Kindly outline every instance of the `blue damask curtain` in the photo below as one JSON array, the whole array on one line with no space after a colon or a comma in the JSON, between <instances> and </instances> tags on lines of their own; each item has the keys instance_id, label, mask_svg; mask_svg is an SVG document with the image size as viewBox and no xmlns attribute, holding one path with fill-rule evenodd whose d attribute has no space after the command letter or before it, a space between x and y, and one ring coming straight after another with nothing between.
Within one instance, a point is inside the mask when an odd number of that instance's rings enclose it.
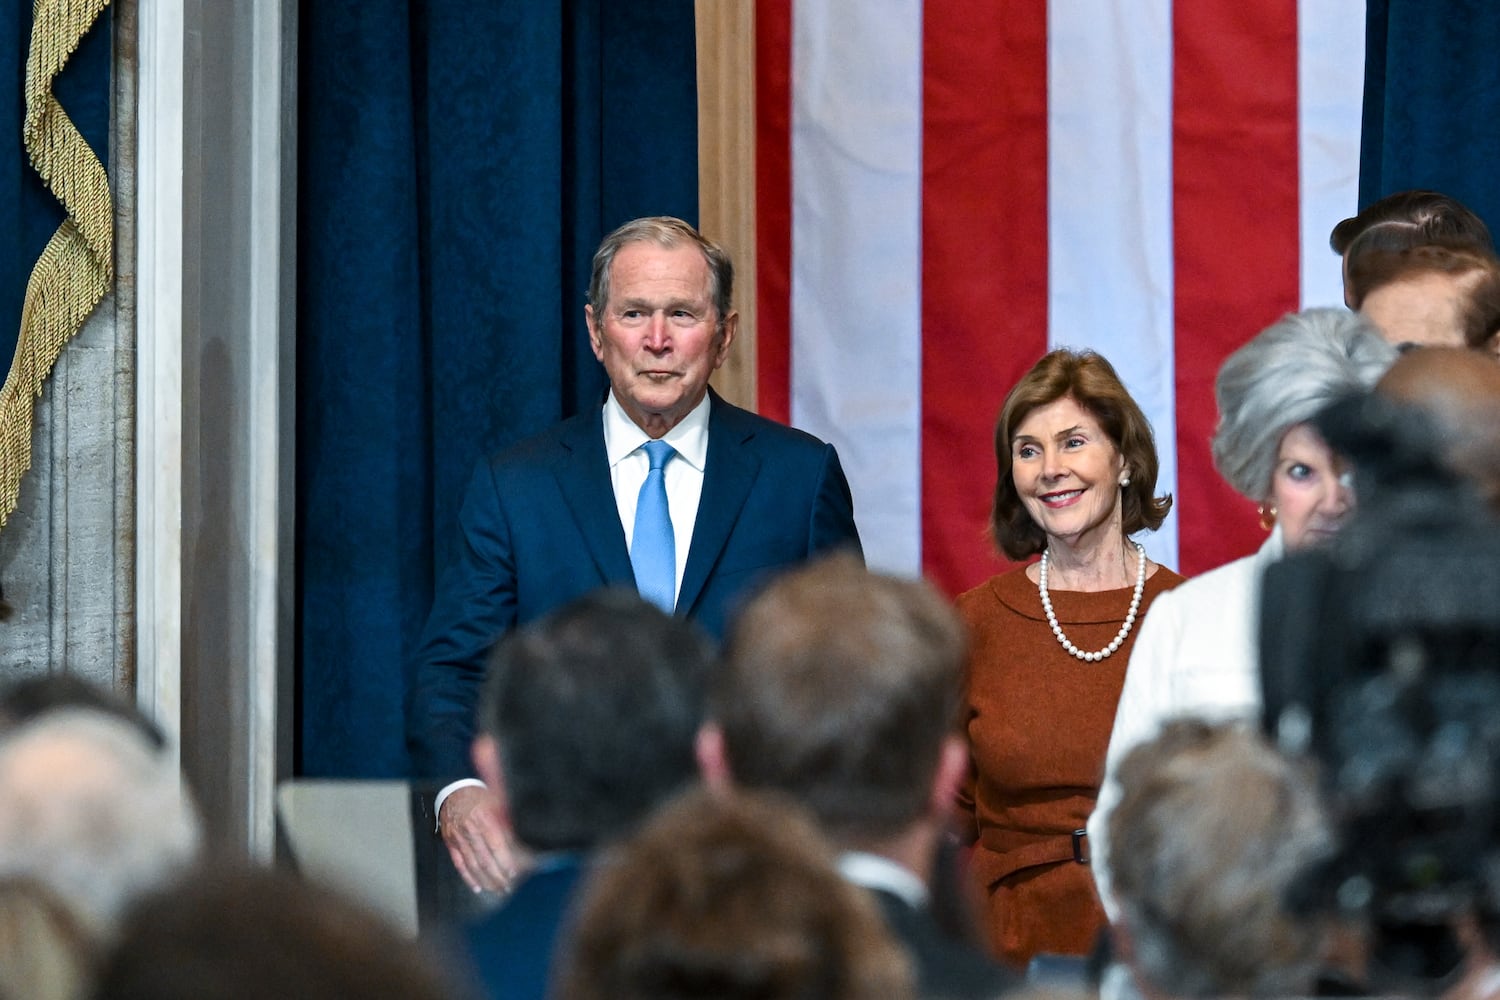
<instances>
[{"instance_id":1,"label":"blue damask curtain","mask_svg":"<svg viewBox=\"0 0 1500 1000\"><path fill-rule=\"evenodd\" d=\"M1452 195L1476 211L1496 233L1500 234L1500 110L1500 60L1496 54L1500 35L1500 5L1491 0L1368 0L1365 103L1363 116L1360 197L1362 206L1399 189L1430 188Z\"/></svg>"},{"instance_id":2,"label":"blue damask curtain","mask_svg":"<svg viewBox=\"0 0 1500 1000\"><path fill-rule=\"evenodd\" d=\"M477 458L544 427L597 399L605 381L587 346L582 310L590 255L604 233L635 215L670 214L697 220L695 43L692 0L530 0L524 3L472 3L465 0L300 4L297 431L298 772L326 776L400 776L408 771L402 729L403 664L429 608L435 576L446 562L462 488Z\"/></svg>"}]
</instances>

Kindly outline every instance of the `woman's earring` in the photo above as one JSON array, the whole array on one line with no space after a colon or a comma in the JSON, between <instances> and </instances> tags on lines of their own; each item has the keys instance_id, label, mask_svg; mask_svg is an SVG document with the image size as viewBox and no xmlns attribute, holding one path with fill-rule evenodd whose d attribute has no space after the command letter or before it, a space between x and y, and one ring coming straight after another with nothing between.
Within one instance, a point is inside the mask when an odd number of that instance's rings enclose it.
<instances>
[{"instance_id":1,"label":"woman's earring","mask_svg":"<svg viewBox=\"0 0 1500 1000\"><path fill-rule=\"evenodd\" d=\"M1262 529L1268 532L1272 530L1276 522L1277 512L1277 507L1273 504L1262 504L1258 506L1259 522Z\"/></svg>"},{"instance_id":2,"label":"woman's earring","mask_svg":"<svg viewBox=\"0 0 1500 1000\"><path fill-rule=\"evenodd\" d=\"M1128 475L1120 479L1120 486L1122 489L1128 487L1131 481Z\"/></svg>"}]
</instances>

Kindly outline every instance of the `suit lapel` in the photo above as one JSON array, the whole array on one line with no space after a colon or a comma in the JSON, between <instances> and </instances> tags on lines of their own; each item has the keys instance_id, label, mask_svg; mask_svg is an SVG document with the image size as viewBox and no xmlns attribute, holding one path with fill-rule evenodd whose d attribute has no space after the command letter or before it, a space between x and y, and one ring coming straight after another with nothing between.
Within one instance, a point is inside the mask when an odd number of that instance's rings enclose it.
<instances>
[{"instance_id":1,"label":"suit lapel","mask_svg":"<svg viewBox=\"0 0 1500 1000\"><path fill-rule=\"evenodd\" d=\"M738 519L741 510L759 471L760 461L744 444L754 436L754 426L739 419L740 411L713 393L710 412L709 439L703 485L688 556L678 597L677 613L691 613Z\"/></svg>"},{"instance_id":2,"label":"suit lapel","mask_svg":"<svg viewBox=\"0 0 1500 1000\"><path fill-rule=\"evenodd\" d=\"M562 447L554 471L563 496L598 571L606 583L634 587L634 577L610 477L603 439L602 419L596 409L590 409L568 424L562 438Z\"/></svg>"}]
</instances>

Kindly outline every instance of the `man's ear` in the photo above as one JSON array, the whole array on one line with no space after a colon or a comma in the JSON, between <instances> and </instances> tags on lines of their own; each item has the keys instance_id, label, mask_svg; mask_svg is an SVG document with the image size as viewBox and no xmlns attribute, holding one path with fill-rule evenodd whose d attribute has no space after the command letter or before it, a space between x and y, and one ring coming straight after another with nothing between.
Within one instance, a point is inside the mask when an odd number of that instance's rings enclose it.
<instances>
[{"instance_id":1,"label":"man's ear","mask_svg":"<svg viewBox=\"0 0 1500 1000\"><path fill-rule=\"evenodd\" d=\"M599 327L599 318L595 316L592 306L585 304L585 317L591 348L597 360L602 361L603 352L601 334Z\"/></svg>"},{"instance_id":2,"label":"man's ear","mask_svg":"<svg viewBox=\"0 0 1500 1000\"><path fill-rule=\"evenodd\" d=\"M956 734L951 734L945 737L933 779L929 804L931 815L945 820L952 814L957 795L967 775L970 762L969 749L964 739Z\"/></svg>"},{"instance_id":3,"label":"man's ear","mask_svg":"<svg viewBox=\"0 0 1500 1000\"><path fill-rule=\"evenodd\" d=\"M479 778L495 796L500 808L503 821L509 825L509 809L499 742L492 736L482 734L476 736L471 746L471 757Z\"/></svg>"},{"instance_id":4,"label":"man's ear","mask_svg":"<svg viewBox=\"0 0 1500 1000\"><path fill-rule=\"evenodd\" d=\"M728 759L723 732L716 723L706 722L700 727L695 740L695 753L701 778L707 788L715 792L723 792L732 788L733 778Z\"/></svg>"},{"instance_id":5,"label":"man's ear","mask_svg":"<svg viewBox=\"0 0 1500 1000\"><path fill-rule=\"evenodd\" d=\"M737 311L731 311L724 319L720 326L719 335L721 339L714 359L714 368L718 369L727 360L730 347L735 339L737 334L739 315Z\"/></svg>"}]
</instances>

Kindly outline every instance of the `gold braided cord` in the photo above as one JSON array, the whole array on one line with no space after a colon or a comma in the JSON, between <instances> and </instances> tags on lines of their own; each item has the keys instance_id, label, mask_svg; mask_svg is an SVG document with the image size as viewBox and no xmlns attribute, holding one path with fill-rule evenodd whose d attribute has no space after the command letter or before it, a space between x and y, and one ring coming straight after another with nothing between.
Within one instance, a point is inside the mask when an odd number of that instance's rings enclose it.
<instances>
[{"instance_id":1,"label":"gold braided cord","mask_svg":"<svg viewBox=\"0 0 1500 1000\"><path fill-rule=\"evenodd\" d=\"M19 335L14 358L0 394L0 530L17 507L21 479L30 466L34 403L66 342L74 336L113 284L113 208L106 171L53 94L51 84L110 0L35 0L26 74L23 140L32 166L64 208L67 217L49 241L30 274L21 314Z\"/></svg>"}]
</instances>

